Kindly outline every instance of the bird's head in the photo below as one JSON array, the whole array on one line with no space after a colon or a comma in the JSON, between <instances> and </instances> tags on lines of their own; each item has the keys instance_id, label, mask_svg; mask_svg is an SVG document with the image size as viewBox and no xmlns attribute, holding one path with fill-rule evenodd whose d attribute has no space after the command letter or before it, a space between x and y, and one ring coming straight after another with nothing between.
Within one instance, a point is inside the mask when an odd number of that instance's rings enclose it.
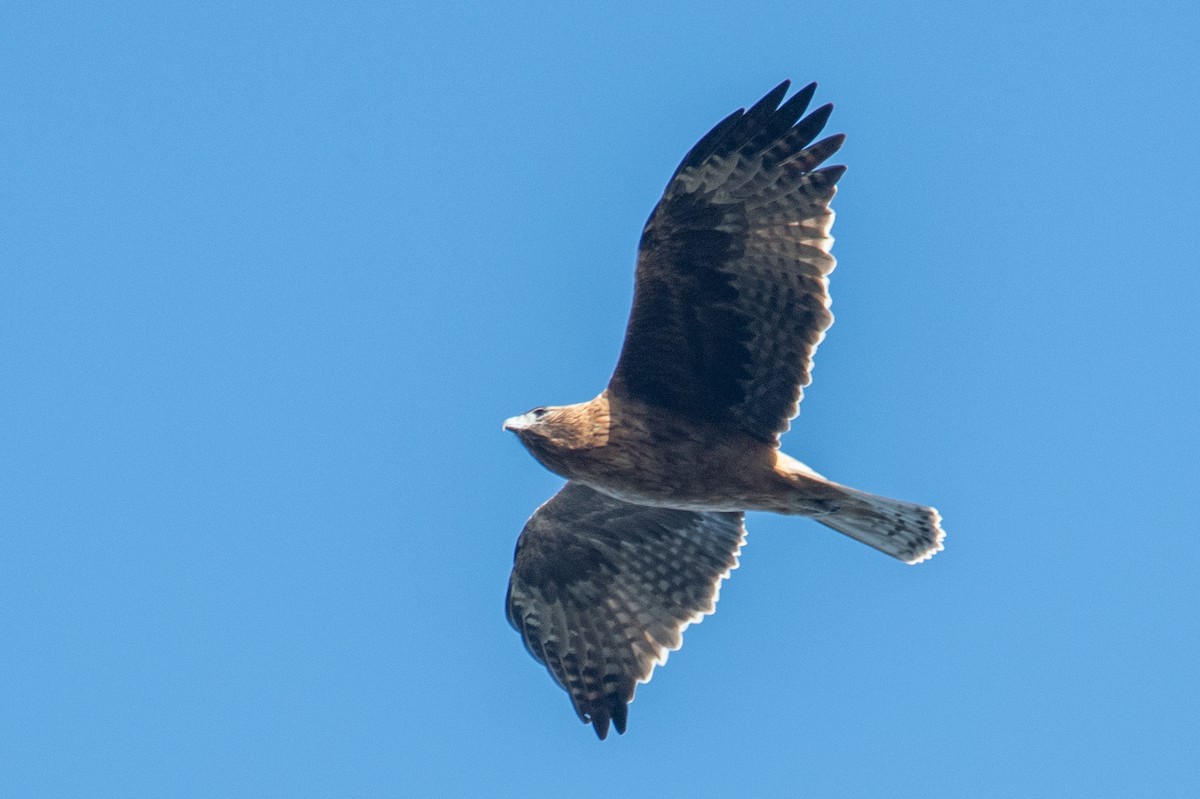
<instances>
[{"instance_id":1,"label":"bird's head","mask_svg":"<svg viewBox=\"0 0 1200 799\"><path fill-rule=\"evenodd\" d=\"M552 471L569 478L567 464L572 452L603 444L594 422L595 412L590 402L576 405L539 407L524 414L506 419L502 428L516 434L523 444L537 460Z\"/></svg>"},{"instance_id":2,"label":"bird's head","mask_svg":"<svg viewBox=\"0 0 1200 799\"><path fill-rule=\"evenodd\" d=\"M552 407L537 407L523 414L506 419L503 424L503 429L515 433L524 443L533 438L539 438L552 437L557 421L561 418L560 408Z\"/></svg>"}]
</instances>

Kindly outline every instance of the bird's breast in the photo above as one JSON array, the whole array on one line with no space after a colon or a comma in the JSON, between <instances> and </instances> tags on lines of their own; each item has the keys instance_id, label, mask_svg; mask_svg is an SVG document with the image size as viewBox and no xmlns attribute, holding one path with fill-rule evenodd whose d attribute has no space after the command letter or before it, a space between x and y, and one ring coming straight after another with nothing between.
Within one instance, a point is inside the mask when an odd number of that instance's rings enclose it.
<instances>
[{"instance_id":1,"label":"bird's breast","mask_svg":"<svg viewBox=\"0 0 1200 799\"><path fill-rule=\"evenodd\" d=\"M556 459L562 470L553 469L564 476L584 483L614 498L637 504L707 511L736 511L755 506L754 495L769 481L775 454L774 448L747 437L715 434L702 428L680 426L675 429L636 427L614 425L604 445L560 454Z\"/></svg>"}]
</instances>

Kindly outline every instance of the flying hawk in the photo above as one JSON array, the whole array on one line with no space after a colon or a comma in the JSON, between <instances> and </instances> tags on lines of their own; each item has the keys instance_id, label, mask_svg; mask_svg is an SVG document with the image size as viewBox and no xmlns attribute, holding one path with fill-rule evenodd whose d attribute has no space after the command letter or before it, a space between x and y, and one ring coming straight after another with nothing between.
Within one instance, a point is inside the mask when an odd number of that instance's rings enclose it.
<instances>
[{"instance_id":1,"label":"flying hawk","mask_svg":"<svg viewBox=\"0 0 1200 799\"><path fill-rule=\"evenodd\" d=\"M942 549L944 535L936 509L866 493L834 483L779 450L779 435L788 430L810 376L813 354L832 322L827 277L833 269L830 203L845 167L821 166L844 142L841 133L813 143L833 109L827 104L801 119L816 89L812 83L781 104L790 84L785 81L747 111L737 110L701 139L683 159L646 224L640 241L633 306L620 359L606 389L595 399L574 405L538 408L504 422L539 462L569 482L531 516L518 540L507 599L507 616L529 650L569 694L576 712L604 740L611 723L623 734L634 691L681 643L682 630L714 610L720 583L735 566L744 538L743 511L754 510L806 516L910 564L920 563Z\"/></svg>"}]
</instances>

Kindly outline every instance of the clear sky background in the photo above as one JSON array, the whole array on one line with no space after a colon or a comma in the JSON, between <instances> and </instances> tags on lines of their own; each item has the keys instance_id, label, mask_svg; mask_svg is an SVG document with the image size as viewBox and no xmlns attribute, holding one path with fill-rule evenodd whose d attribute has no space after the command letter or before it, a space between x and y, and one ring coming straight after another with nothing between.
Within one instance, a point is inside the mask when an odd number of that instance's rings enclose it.
<instances>
[{"instance_id":1,"label":"clear sky background","mask_svg":"<svg viewBox=\"0 0 1200 799\"><path fill-rule=\"evenodd\" d=\"M118 3L4 3L0 32L0 796L491 796L1195 796L1200 789L1197 306L1200 295L1200 22L1191 3L542 3ZM534 405L587 400L604 386L621 345L639 230L681 156L713 123L787 78L820 81L817 101L837 104L828 132L846 131L832 289L836 319L786 449L836 480L941 508L949 535L944 554L910 568L805 520L751 515L749 543L719 606L635 699L628 734L600 744L504 620L503 601L515 538L528 515L559 486L499 424Z\"/></svg>"}]
</instances>

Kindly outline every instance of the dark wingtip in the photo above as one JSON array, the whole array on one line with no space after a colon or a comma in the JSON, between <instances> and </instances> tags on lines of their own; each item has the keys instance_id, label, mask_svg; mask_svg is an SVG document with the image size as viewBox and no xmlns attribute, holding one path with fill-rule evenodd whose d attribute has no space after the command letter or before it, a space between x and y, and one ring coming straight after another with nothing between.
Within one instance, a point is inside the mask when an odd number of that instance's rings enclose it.
<instances>
[{"instance_id":1,"label":"dark wingtip","mask_svg":"<svg viewBox=\"0 0 1200 799\"><path fill-rule=\"evenodd\" d=\"M826 103L813 111L801 124L811 125L815 128L814 135L822 129L827 122L834 109L833 103Z\"/></svg>"},{"instance_id":2,"label":"dark wingtip","mask_svg":"<svg viewBox=\"0 0 1200 799\"><path fill-rule=\"evenodd\" d=\"M601 741L605 740L608 734L610 720L607 715L597 714L592 717L591 721L597 736Z\"/></svg>"},{"instance_id":3,"label":"dark wingtip","mask_svg":"<svg viewBox=\"0 0 1200 799\"><path fill-rule=\"evenodd\" d=\"M754 119L769 112L773 112L778 108L790 85L790 80L785 80L769 92L745 113L748 118Z\"/></svg>"},{"instance_id":4,"label":"dark wingtip","mask_svg":"<svg viewBox=\"0 0 1200 799\"><path fill-rule=\"evenodd\" d=\"M838 133L830 136L810 146L798 155L797 162L803 162L809 169L818 165L836 153L842 146L846 138L845 134Z\"/></svg>"},{"instance_id":5,"label":"dark wingtip","mask_svg":"<svg viewBox=\"0 0 1200 799\"><path fill-rule=\"evenodd\" d=\"M626 730L628 707L627 703L617 696L609 696L609 707L596 707L583 717L585 722L590 722L593 726L597 736L601 740L605 740L608 735L610 723L617 733L623 735Z\"/></svg>"},{"instance_id":6,"label":"dark wingtip","mask_svg":"<svg viewBox=\"0 0 1200 799\"><path fill-rule=\"evenodd\" d=\"M833 110L833 103L827 103L814 110L796 124L794 128L789 132L789 146L798 149L806 146L812 142L825 126Z\"/></svg>"},{"instance_id":7,"label":"dark wingtip","mask_svg":"<svg viewBox=\"0 0 1200 799\"><path fill-rule=\"evenodd\" d=\"M819 185L825 187L832 187L838 182L846 171L847 167L843 165L836 165L819 169L812 173L812 176L815 180L819 175L819 180L815 181L815 185Z\"/></svg>"},{"instance_id":8,"label":"dark wingtip","mask_svg":"<svg viewBox=\"0 0 1200 799\"><path fill-rule=\"evenodd\" d=\"M817 82L812 82L807 85L795 93L785 104L788 108L795 108L796 119L806 110L814 95L817 87Z\"/></svg>"},{"instance_id":9,"label":"dark wingtip","mask_svg":"<svg viewBox=\"0 0 1200 799\"><path fill-rule=\"evenodd\" d=\"M625 733L627 720L628 706L625 702L619 700L614 703L613 712L613 723L618 733L622 735Z\"/></svg>"},{"instance_id":10,"label":"dark wingtip","mask_svg":"<svg viewBox=\"0 0 1200 799\"><path fill-rule=\"evenodd\" d=\"M760 143L764 146L772 142L780 136L796 122L806 110L815 92L816 84L811 83L789 98L778 107L771 120L760 135L766 140Z\"/></svg>"}]
</instances>

